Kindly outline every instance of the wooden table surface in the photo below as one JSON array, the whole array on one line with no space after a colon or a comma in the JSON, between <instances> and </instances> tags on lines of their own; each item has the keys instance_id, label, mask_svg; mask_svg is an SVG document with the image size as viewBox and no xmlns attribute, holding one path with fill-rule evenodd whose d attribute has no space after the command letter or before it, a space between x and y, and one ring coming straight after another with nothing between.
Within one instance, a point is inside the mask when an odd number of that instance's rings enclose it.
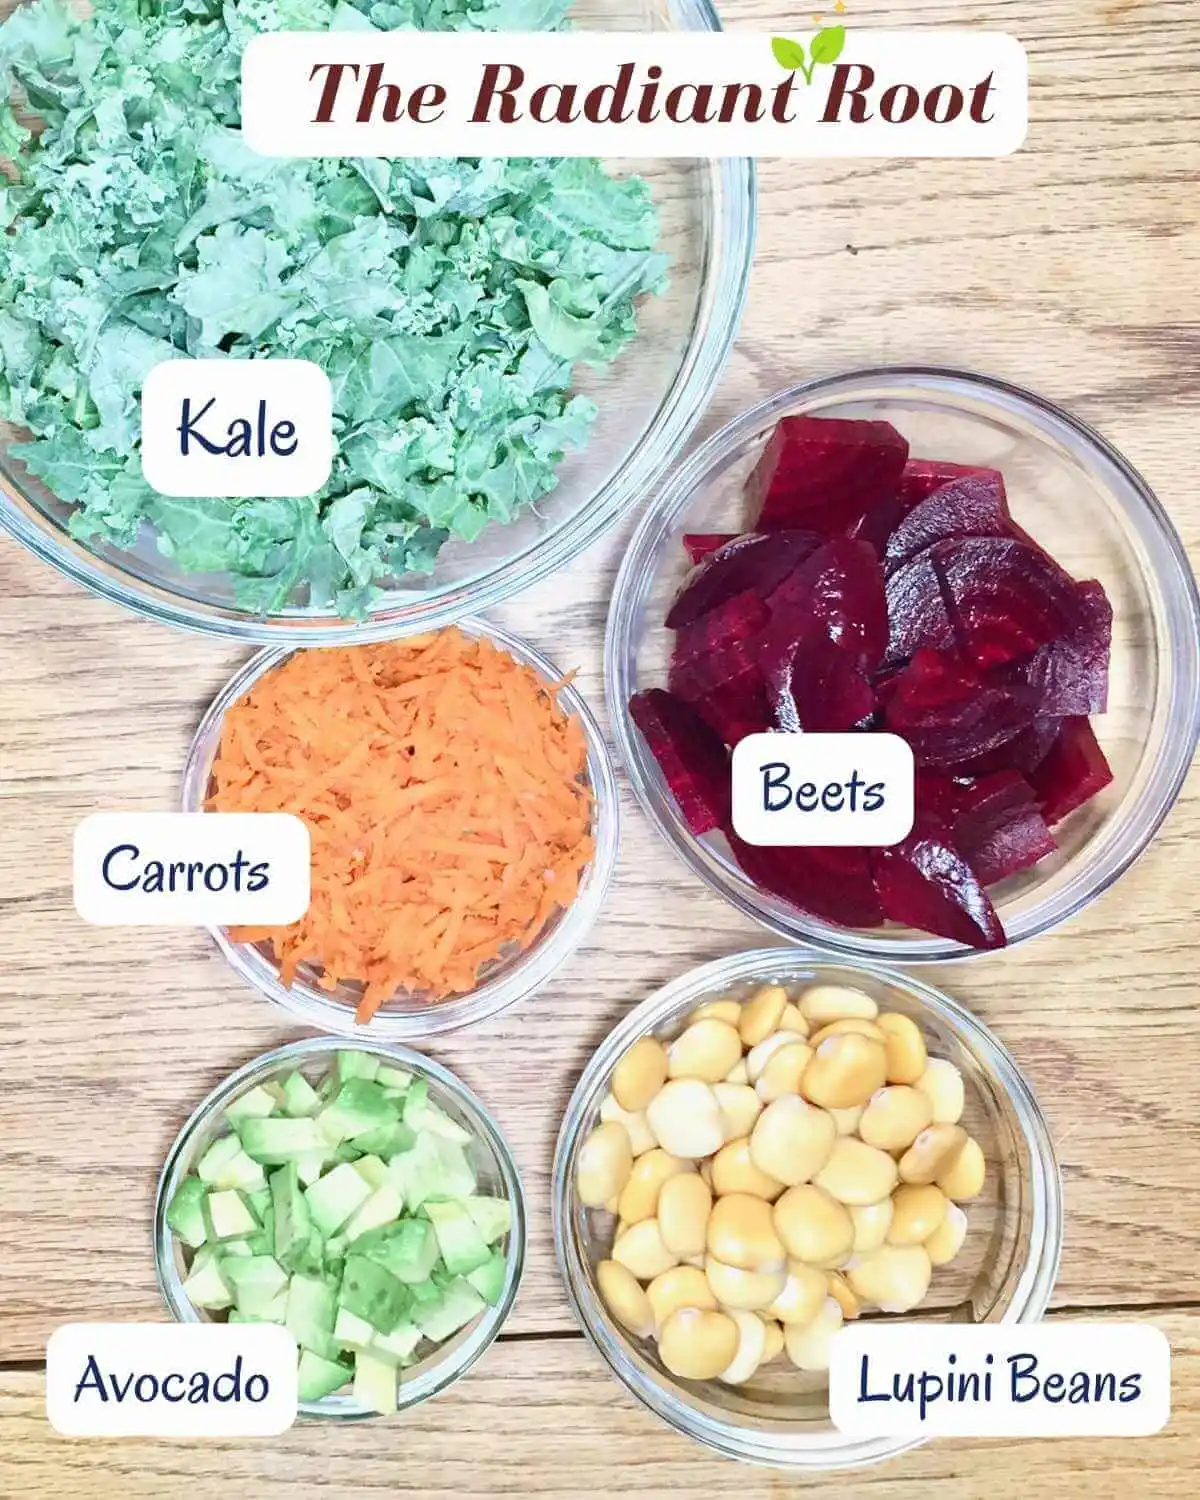
<instances>
[{"instance_id":1,"label":"wooden table surface","mask_svg":"<svg viewBox=\"0 0 1200 1500\"><path fill-rule=\"evenodd\" d=\"M40 1369L48 1334L64 1320L161 1318L148 1230L154 1184L165 1151L193 1104L236 1064L296 1034L233 976L202 934L85 928L71 908L72 826L93 809L171 807L186 743L203 706L244 652L137 620L68 583L6 541L0 544L0 996L0 1498L188 1496L200 1500L396 1491L433 1496L713 1496L726 1484L754 1500L797 1487L788 1477L731 1467L661 1426L614 1382L575 1328L557 1280L548 1228L552 1142L571 1086L590 1050L629 1006L679 971L762 938L675 862L627 795L618 882L589 942L531 1004L430 1049L486 1097L510 1135L529 1189L533 1231L526 1280L506 1334L467 1382L402 1421L368 1426L303 1423L281 1440L245 1443L72 1443L54 1437L44 1420ZM1037 388L1095 424L1145 473L1200 558L1200 197L1200 9L1193 0L996 0L992 3L850 3L851 24L972 23L1008 28L1027 44L1032 69L1031 132L1024 151L1002 162L763 163L759 247L747 318L706 428L795 379L883 361L967 365ZM1152 1318L1175 1348L1175 1413L1167 1433L1137 1442L938 1442L873 1471L806 1485L815 1497L1059 1497L1190 1496L1200 1455L1200 1097L1194 1019L1200 785L1194 777L1153 847L1119 885L1055 935L936 977L996 1029L1031 1078L1052 1125L1067 1185L1067 1238L1054 1314ZM569 665L599 709L601 625L628 523L560 576L497 613ZM728 24L802 26L807 14L743 0L724 9Z\"/></svg>"}]
</instances>

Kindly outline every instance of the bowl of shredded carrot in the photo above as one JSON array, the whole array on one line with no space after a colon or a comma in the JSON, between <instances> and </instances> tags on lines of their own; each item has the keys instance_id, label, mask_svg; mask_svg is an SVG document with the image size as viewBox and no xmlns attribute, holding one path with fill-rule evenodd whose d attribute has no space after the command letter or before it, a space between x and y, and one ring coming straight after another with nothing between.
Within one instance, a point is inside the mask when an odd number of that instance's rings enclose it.
<instances>
[{"instance_id":1,"label":"bowl of shredded carrot","mask_svg":"<svg viewBox=\"0 0 1200 1500\"><path fill-rule=\"evenodd\" d=\"M253 657L214 699L193 740L184 776L185 811L292 812L308 825L312 844L311 901L304 918L290 926L214 929L216 942L238 973L277 1004L324 1031L412 1038L449 1030L496 1014L535 991L577 946L598 912L614 869L618 839L617 791L611 761L600 729L572 682L525 643L490 624L471 619L455 627L385 643L329 649L266 650Z\"/></svg>"}]
</instances>

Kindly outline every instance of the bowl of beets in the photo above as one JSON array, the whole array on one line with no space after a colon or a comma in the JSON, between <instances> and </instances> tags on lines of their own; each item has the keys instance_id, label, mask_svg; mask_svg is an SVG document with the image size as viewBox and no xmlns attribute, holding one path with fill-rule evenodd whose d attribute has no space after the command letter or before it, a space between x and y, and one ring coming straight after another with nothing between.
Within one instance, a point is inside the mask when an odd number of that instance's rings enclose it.
<instances>
[{"instance_id":1,"label":"bowl of beets","mask_svg":"<svg viewBox=\"0 0 1200 1500\"><path fill-rule=\"evenodd\" d=\"M1109 886L1143 849L1171 807L1197 746L1200 667L1196 584L1175 530L1143 480L1101 437L1035 395L982 377L935 370L891 369L835 377L774 396L715 435L682 466L642 519L615 586L606 647L610 710L635 793L672 844L711 886L777 933L838 952L923 961L962 957L1047 931ZM729 755L741 737L762 731L896 733L912 746L916 768L914 830L890 848L760 848L741 841L731 827Z\"/></svg>"}]
</instances>

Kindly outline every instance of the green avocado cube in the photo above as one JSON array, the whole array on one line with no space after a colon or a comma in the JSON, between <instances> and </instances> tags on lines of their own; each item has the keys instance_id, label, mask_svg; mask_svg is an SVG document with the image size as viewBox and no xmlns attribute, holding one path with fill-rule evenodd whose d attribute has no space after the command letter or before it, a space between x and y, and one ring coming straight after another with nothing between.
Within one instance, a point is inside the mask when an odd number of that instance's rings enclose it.
<instances>
[{"instance_id":1,"label":"green avocado cube","mask_svg":"<svg viewBox=\"0 0 1200 1500\"><path fill-rule=\"evenodd\" d=\"M354 1145L365 1153L388 1160L394 1156L411 1149L416 1140L416 1133L400 1121L392 1125L384 1126L354 1138Z\"/></svg>"},{"instance_id":2,"label":"green avocado cube","mask_svg":"<svg viewBox=\"0 0 1200 1500\"><path fill-rule=\"evenodd\" d=\"M183 1281L182 1289L193 1306L213 1311L231 1307L234 1300L233 1292L223 1273L221 1263L214 1259L199 1267L194 1266L188 1277Z\"/></svg>"},{"instance_id":3,"label":"green avocado cube","mask_svg":"<svg viewBox=\"0 0 1200 1500\"><path fill-rule=\"evenodd\" d=\"M406 1321L399 1323L390 1335L376 1335L372 1340L368 1352L374 1357L385 1360L394 1365L401 1365L411 1362L411 1358L422 1337L420 1330L412 1323Z\"/></svg>"},{"instance_id":4,"label":"green avocado cube","mask_svg":"<svg viewBox=\"0 0 1200 1500\"><path fill-rule=\"evenodd\" d=\"M334 1349L332 1338L337 1308L335 1289L323 1279L298 1274L292 1276L288 1288L288 1301L286 1315L286 1325L300 1346L326 1357L331 1357Z\"/></svg>"},{"instance_id":5,"label":"green avocado cube","mask_svg":"<svg viewBox=\"0 0 1200 1500\"><path fill-rule=\"evenodd\" d=\"M385 1089L399 1093L404 1093L412 1084L414 1075L409 1071L387 1064L380 1064L374 1079Z\"/></svg>"},{"instance_id":6,"label":"green avocado cube","mask_svg":"<svg viewBox=\"0 0 1200 1500\"><path fill-rule=\"evenodd\" d=\"M463 1275L487 1263L490 1253L487 1244L471 1216L460 1201L427 1201L425 1211L435 1230L442 1260L452 1276Z\"/></svg>"},{"instance_id":7,"label":"green avocado cube","mask_svg":"<svg viewBox=\"0 0 1200 1500\"><path fill-rule=\"evenodd\" d=\"M513 1217L512 1207L508 1200L487 1196L472 1196L462 1200L463 1206L467 1211L487 1244L493 1244L511 1230Z\"/></svg>"},{"instance_id":8,"label":"green avocado cube","mask_svg":"<svg viewBox=\"0 0 1200 1500\"><path fill-rule=\"evenodd\" d=\"M301 1118L274 1117L270 1118L250 1118L237 1122L244 1150L256 1161L265 1165L277 1165L313 1154L326 1153L327 1143L321 1135L313 1118Z\"/></svg>"},{"instance_id":9,"label":"green avocado cube","mask_svg":"<svg viewBox=\"0 0 1200 1500\"><path fill-rule=\"evenodd\" d=\"M222 1261L222 1274L232 1287L238 1309L250 1316L265 1318L268 1310L288 1287L288 1277L282 1267L268 1254ZM280 1321L286 1316L286 1300L283 1305Z\"/></svg>"},{"instance_id":10,"label":"green avocado cube","mask_svg":"<svg viewBox=\"0 0 1200 1500\"><path fill-rule=\"evenodd\" d=\"M353 1378L349 1368L305 1348L301 1352L298 1365L298 1399L303 1402L315 1402L343 1387Z\"/></svg>"},{"instance_id":11,"label":"green avocado cube","mask_svg":"<svg viewBox=\"0 0 1200 1500\"><path fill-rule=\"evenodd\" d=\"M343 1083L334 1099L322 1109L316 1118L321 1133L332 1146L398 1123L401 1114L396 1104L389 1100L379 1084L360 1078L352 1078Z\"/></svg>"},{"instance_id":12,"label":"green avocado cube","mask_svg":"<svg viewBox=\"0 0 1200 1500\"><path fill-rule=\"evenodd\" d=\"M368 1322L376 1331L385 1335L391 1333L402 1319L410 1303L410 1298L405 1285L378 1263L361 1256L351 1254L346 1257L338 1303Z\"/></svg>"},{"instance_id":13,"label":"green avocado cube","mask_svg":"<svg viewBox=\"0 0 1200 1500\"><path fill-rule=\"evenodd\" d=\"M361 1235L398 1220L403 1207L403 1201L398 1190L386 1179L371 1195L347 1223L343 1232L349 1247Z\"/></svg>"},{"instance_id":14,"label":"green avocado cube","mask_svg":"<svg viewBox=\"0 0 1200 1500\"><path fill-rule=\"evenodd\" d=\"M466 1281L492 1306L498 1305L502 1297L507 1275L507 1256L501 1251L493 1250L484 1264L467 1274Z\"/></svg>"},{"instance_id":15,"label":"green avocado cube","mask_svg":"<svg viewBox=\"0 0 1200 1500\"><path fill-rule=\"evenodd\" d=\"M411 1150L393 1158L388 1164L389 1176L401 1193L408 1211L416 1210L429 1199L452 1199L472 1196L476 1188L476 1176L461 1145L430 1134L419 1135Z\"/></svg>"},{"instance_id":16,"label":"green avocado cube","mask_svg":"<svg viewBox=\"0 0 1200 1500\"><path fill-rule=\"evenodd\" d=\"M193 1250L204 1244L207 1237L203 1208L208 1189L202 1180L194 1176L187 1176L176 1190L166 1211L166 1222L174 1234Z\"/></svg>"},{"instance_id":17,"label":"green avocado cube","mask_svg":"<svg viewBox=\"0 0 1200 1500\"><path fill-rule=\"evenodd\" d=\"M381 1158L368 1154L360 1158L353 1163L354 1168L373 1190L377 1189L389 1180L387 1165Z\"/></svg>"},{"instance_id":18,"label":"green avocado cube","mask_svg":"<svg viewBox=\"0 0 1200 1500\"><path fill-rule=\"evenodd\" d=\"M298 1256L307 1250L312 1226L309 1210L300 1181L297 1165L294 1161L277 1168L271 1175L270 1183L273 1212L273 1252L282 1265L297 1269L294 1263Z\"/></svg>"},{"instance_id":19,"label":"green avocado cube","mask_svg":"<svg viewBox=\"0 0 1200 1500\"><path fill-rule=\"evenodd\" d=\"M225 1114L227 1119L231 1121L248 1118L270 1116L278 1106L278 1097L264 1086L259 1085L252 1088L226 1107Z\"/></svg>"},{"instance_id":20,"label":"green avocado cube","mask_svg":"<svg viewBox=\"0 0 1200 1500\"><path fill-rule=\"evenodd\" d=\"M204 1201L203 1209L207 1238L214 1242L244 1238L257 1232L260 1228L259 1221L245 1195L239 1189L209 1191Z\"/></svg>"},{"instance_id":21,"label":"green avocado cube","mask_svg":"<svg viewBox=\"0 0 1200 1500\"><path fill-rule=\"evenodd\" d=\"M380 1337L370 1323L343 1306L338 1308L332 1335L333 1342L345 1349L353 1350L369 1348L376 1338Z\"/></svg>"},{"instance_id":22,"label":"green avocado cube","mask_svg":"<svg viewBox=\"0 0 1200 1500\"><path fill-rule=\"evenodd\" d=\"M305 1197L312 1221L325 1237L333 1236L371 1195L372 1189L352 1164L344 1163L337 1166L306 1189Z\"/></svg>"},{"instance_id":23,"label":"green avocado cube","mask_svg":"<svg viewBox=\"0 0 1200 1500\"><path fill-rule=\"evenodd\" d=\"M336 1081L339 1086L349 1080L354 1079L375 1080L380 1066L380 1059L376 1054L358 1049L347 1049L337 1052L335 1064Z\"/></svg>"},{"instance_id":24,"label":"green avocado cube","mask_svg":"<svg viewBox=\"0 0 1200 1500\"><path fill-rule=\"evenodd\" d=\"M455 1279L444 1288L436 1302L415 1306L413 1314L414 1320L425 1336L435 1343L443 1342L469 1323L486 1308L485 1299L464 1279Z\"/></svg>"},{"instance_id":25,"label":"green avocado cube","mask_svg":"<svg viewBox=\"0 0 1200 1500\"><path fill-rule=\"evenodd\" d=\"M382 1265L401 1281L410 1285L426 1282L439 1258L438 1242L432 1224L422 1219L405 1219L373 1230L359 1237L354 1244L355 1253L364 1255Z\"/></svg>"},{"instance_id":26,"label":"green avocado cube","mask_svg":"<svg viewBox=\"0 0 1200 1500\"><path fill-rule=\"evenodd\" d=\"M220 1186L216 1180L224 1166L242 1151L241 1142L236 1134L230 1134L214 1139L201 1155L196 1165L196 1175L209 1186Z\"/></svg>"},{"instance_id":27,"label":"green avocado cube","mask_svg":"<svg viewBox=\"0 0 1200 1500\"><path fill-rule=\"evenodd\" d=\"M321 1107L321 1101L317 1092L301 1073L293 1072L284 1081L282 1087L284 1113L292 1117L305 1117L315 1115Z\"/></svg>"},{"instance_id":28,"label":"green avocado cube","mask_svg":"<svg viewBox=\"0 0 1200 1500\"><path fill-rule=\"evenodd\" d=\"M396 1412L398 1405L396 1366L372 1354L360 1352L355 1355L355 1371L353 1385L353 1397L368 1410L382 1414L390 1414Z\"/></svg>"}]
</instances>

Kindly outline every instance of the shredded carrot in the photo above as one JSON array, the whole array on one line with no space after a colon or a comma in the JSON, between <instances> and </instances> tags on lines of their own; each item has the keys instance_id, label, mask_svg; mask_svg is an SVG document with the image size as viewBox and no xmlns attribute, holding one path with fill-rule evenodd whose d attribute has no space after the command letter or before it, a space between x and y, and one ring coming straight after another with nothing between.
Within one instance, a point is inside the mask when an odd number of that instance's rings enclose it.
<instances>
[{"instance_id":1,"label":"shredded carrot","mask_svg":"<svg viewBox=\"0 0 1200 1500\"><path fill-rule=\"evenodd\" d=\"M210 811L293 812L308 824L312 843L311 904L302 921L286 927L233 929L235 940L270 943L286 985L307 965L317 972L320 987L361 986L360 1024L400 993L435 1001L473 989L488 966L530 946L557 912L572 904L592 852L592 803L582 725L563 711L555 696L567 680L552 685L487 640L449 629L429 635L368 647L300 651L265 676L227 711L211 777Z\"/></svg>"}]
</instances>

